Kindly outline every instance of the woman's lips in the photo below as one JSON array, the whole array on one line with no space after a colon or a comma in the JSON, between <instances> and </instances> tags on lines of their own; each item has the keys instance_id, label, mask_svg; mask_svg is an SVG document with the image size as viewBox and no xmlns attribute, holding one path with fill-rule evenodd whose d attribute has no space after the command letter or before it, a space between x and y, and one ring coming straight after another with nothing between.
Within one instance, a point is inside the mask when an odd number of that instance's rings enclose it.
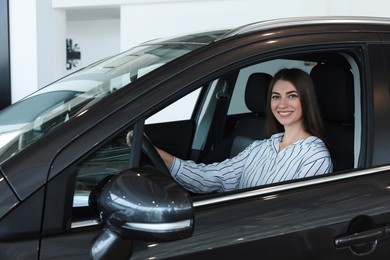
<instances>
[{"instance_id":1,"label":"woman's lips","mask_svg":"<svg viewBox=\"0 0 390 260\"><path fill-rule=\"evenodd\" d=\"M282 117L286 117L290 116L293 112L294 111L278 111L277 113Z\"/></svg>"}]
</instances>

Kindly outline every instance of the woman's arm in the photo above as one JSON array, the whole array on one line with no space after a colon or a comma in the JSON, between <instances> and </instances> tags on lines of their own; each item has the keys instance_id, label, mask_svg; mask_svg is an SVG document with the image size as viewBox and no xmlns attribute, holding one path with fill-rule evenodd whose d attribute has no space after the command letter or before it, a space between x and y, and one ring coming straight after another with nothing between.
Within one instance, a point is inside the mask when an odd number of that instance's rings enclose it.
<instances>
[{"instance_id":1,"label":"woman's arm","mask_svg":"<svg viewBox=\"0 0 390 260\"><path fill-rule=\"evenodd\" d=\"M170 154L167 152L156 147L155 147L160 156L169 170L171 169L173 162L174 157Z\"/></svg>"},{"instance_id":2,"label":"woman's arm","mask_svg":"<svg viewBox=\"0 0 390 260\"><path fill-rule=\"evenodd\" d=\"M302 178L319 175L323 174L330 173L333 171L333 167L332 160L330 156L329 151L324 147L322 148L316 149L311 150L310 152L305 155L305 159L302 161L302 165L298 172L295 174L293 179L298 178Z\"/></svg>"}]
</instances>

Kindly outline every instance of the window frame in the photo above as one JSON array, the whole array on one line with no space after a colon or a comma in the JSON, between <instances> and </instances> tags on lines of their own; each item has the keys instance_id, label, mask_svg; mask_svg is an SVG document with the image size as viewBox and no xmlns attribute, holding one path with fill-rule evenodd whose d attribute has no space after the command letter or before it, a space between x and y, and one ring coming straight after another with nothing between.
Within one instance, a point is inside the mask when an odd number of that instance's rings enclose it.
<instances>
[{"instance_id":1,"label":"window frame","mask_svg":"<svg viewBox=\"0 0 390 260\"><path fill-rule=\"evenodd\" d=\"M225 202L238 199L240 193L243 193L243 196L256 196L260 193L254 193L251 191L239 190L241 191L235 191L230 194L226 194L219 196L219 195L212 194L210 198L200 196L196 197L195 204L194 202L195 207L201 206L208 205L208 203L214 203ZM300 187L304 187L307 185L312 185L320 183L324 183L328 181L333 181L327 179L322 182L318 181L311 182L310 180L306 181L301 185L297 184L284 184L280 186L279 185L275 185L273 190L277 191L279 189L283 190L285 187L289 187L285 189ZM277 51L272 54L263 55L260 59L269 59L276 56L281 55L281 53L291 53L289 52L297 53L297 51L290 51L295 48L288 48L287 50ZM347 48L352 46L351 44L337 44L331 49L338 50L347 50ZM310 50L310 52L321 50L329 50L329 47L318 47L318 46ZM270 190L268 187L264 187L264 195ZM259 190L263 189L263 187L257 187L252 190ZM355 47L362 47L360 43L353 46ZM344 178L354 177L353 175L349 175ZM362 174L368 174L364 172L366 171L362 171ZM357 66L361 68L365 66ZM249 63L246 60L245 63ZM235 66L238 67L237 63ZM219 199L220 196L222 199ZM299 180L296 182L300 182ZM215 195L215 199L213 198Z\"/></svg>"}]
</instances>

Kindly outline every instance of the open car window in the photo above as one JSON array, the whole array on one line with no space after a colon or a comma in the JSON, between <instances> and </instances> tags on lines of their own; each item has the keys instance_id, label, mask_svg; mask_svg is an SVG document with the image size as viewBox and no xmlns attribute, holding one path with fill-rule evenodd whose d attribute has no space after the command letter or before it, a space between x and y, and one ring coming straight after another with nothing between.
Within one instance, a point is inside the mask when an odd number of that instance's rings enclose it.
<instances>
[{"instance_id":1,"label":"open car window","mask_svg":"<svg viewBox=\"0 0 390 260\"><path fill-rule=\"evenodd\" d=\"M320 60L318 55L292 56L265 61L238 69L234 69L229 73L221 75L209 82L203 84L196 90L190 93L149 117L145 122L145 132L154 145L163 149L180 158L201 163L206 161L211 153L219 153L208 162L217 162L233 156L243 150L251 143L245 143L238 148L233 146L238 124L245 118L262 116L247 104L245 93L252 75L265 74L272 76L279 70L283 68L299 68L310 74L320 66L326 65L326 71L320 73L321 77L329 77L327 69L339 71L341 69L351 80L348 85L350 100L344 102L352 102L352 116L346 115L343 122L332 121L333 112L321 111L325 124L326 132L334 143L340 137L345 147L341 150L335 150L337 144L332 144L332 156L334 155L335 172L358 167L361 137L360 71L352 53L332 52L329 60ZM88 207L88 198L93 190L107 178L128 168L131 155L130 149L126 142L126 136L131 126L117 135L79 165L76 178L76 188L73 202L74 212L81 212L82 208ZM216 114L220 110L219 102L226 97L225 114ZM330 107L333 103L332 93L323 97ZM140 165L148 165L152 163L145 156L141 156ZM219 147L225 140L231 138L228 146ZM266 99L264 92L260 92L259 102ZM315 81L316 87L326 88L321 82ZM85 218L85 214L74 214L75 218ZM348 162L337 161L341 158L348 158ZM222 115L224 120L216 119ZM241 134L250 134L249 130ZM264 136L253 139L268 138ZM320 89L317 93L324 93ZM321 57L326 56L326 51ZM179 115L174 111L180 111Z\"/></svg>"}]
</instances>

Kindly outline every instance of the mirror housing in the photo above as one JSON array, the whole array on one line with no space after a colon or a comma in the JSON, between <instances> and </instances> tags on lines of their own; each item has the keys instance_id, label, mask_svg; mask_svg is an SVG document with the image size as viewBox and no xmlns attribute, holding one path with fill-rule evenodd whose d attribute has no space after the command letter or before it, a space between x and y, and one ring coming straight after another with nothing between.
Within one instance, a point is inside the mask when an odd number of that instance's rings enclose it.
<instances>
[{"instance_id":1,"label":"mirror housing","mask_svg":"<svg viewBox=\"0 0 390 260\"><path fill-rule=\"evenodd\" d=\"M170 177L151 167L141 167L139 168L126 170L113 177L105 184L100 193L97 200L97 204L102 218L105 224L105 230L96 238L92 247L92 255L94 259L108 259L112 256L110 252L119 251L111 249L119 247L128 247L128 253L122 257L130 257L132 241L139 240L157 242L173 241L185 238L191 236L193 231L194 213L191 198L186 190L185 190Z\"/></svg>"}]
</instances>

